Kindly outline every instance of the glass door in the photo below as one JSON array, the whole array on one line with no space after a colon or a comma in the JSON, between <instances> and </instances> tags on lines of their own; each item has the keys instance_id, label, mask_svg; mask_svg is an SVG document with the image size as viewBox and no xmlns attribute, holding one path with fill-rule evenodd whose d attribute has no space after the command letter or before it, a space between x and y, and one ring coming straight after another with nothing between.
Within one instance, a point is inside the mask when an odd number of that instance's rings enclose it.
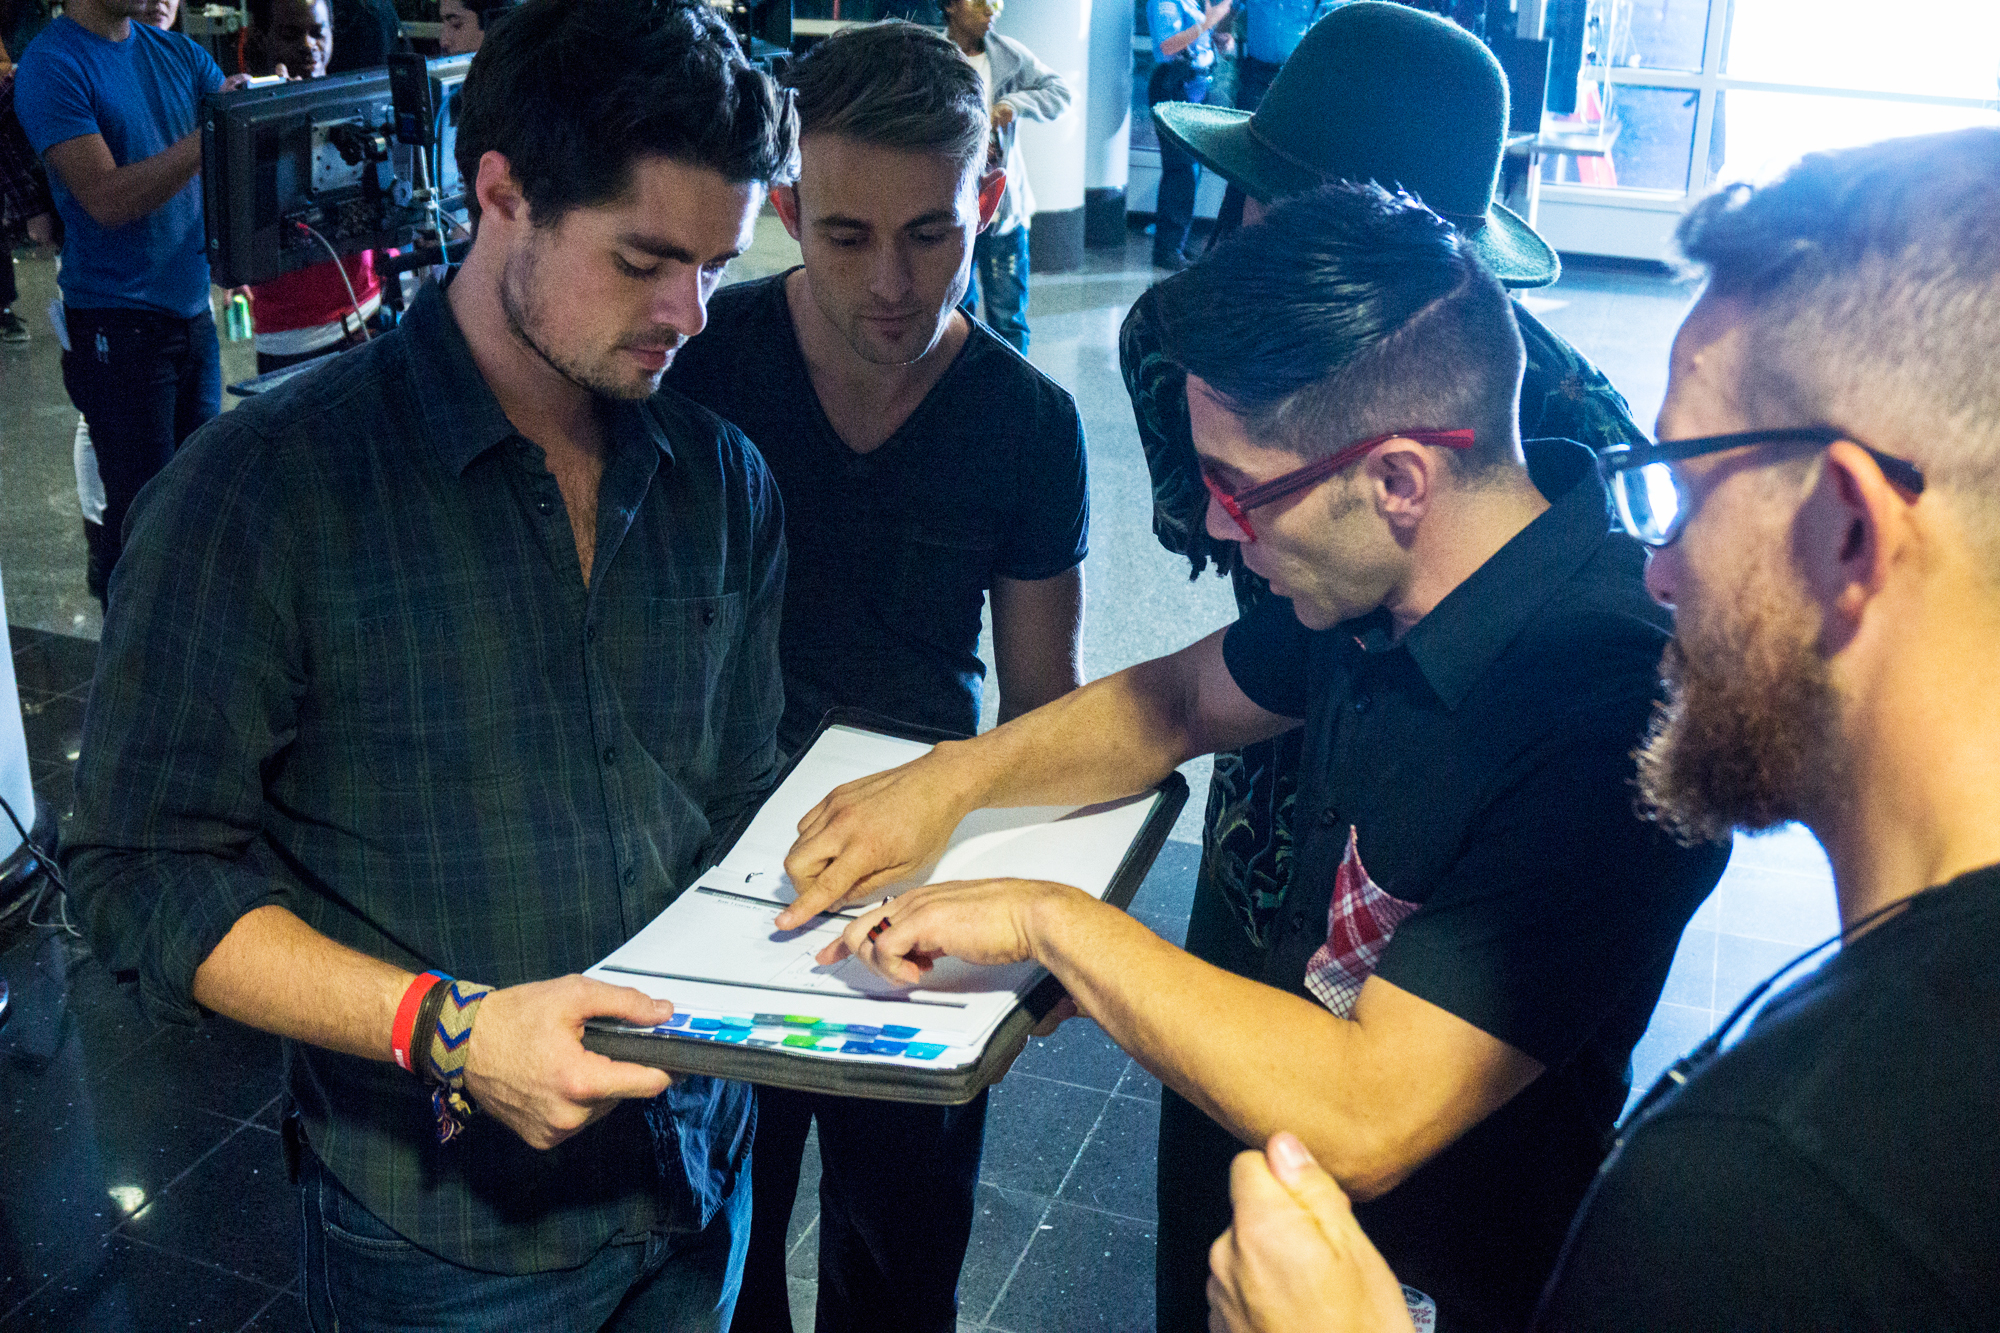
<instances>
[{"instance_id":1,"label":"glass door","mask_svg":"<svg viewBox=\"0 0 2000 1333\"><path fill-rule=\"evenodd\" d=\"M1766 180L1806 152L1977 124L2000 124L2000 0L1551 0L1546 13L1549 34L1559 42L1581 30L1583 56L1574 114L1549 127L1593 134L1605 153L1543 155L1538 229L1561 250L1651 259L1665 258L1674 224L1690 202L1720 182Z\"/></svg>"}]
</instances>

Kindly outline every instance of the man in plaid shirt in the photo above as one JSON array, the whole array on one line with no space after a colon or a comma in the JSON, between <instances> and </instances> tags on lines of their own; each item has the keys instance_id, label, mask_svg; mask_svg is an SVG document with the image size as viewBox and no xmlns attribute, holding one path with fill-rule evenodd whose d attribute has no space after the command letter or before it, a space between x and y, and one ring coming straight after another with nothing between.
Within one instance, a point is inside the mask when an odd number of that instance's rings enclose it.
<instances>
[{"instance_id":1,"label":"man in plaid shirt","mask_svg":"<svg viewBox=\"0 0 2000 1333\"><path fill-rule=\"evenodd\" d=\"M783 521L771 476L741 433L658 383L679 344L700 331L724 265L747 245L767 186L792 160L795 119L707 5L677 0L533 0L493 33L463 91L457 155L477 204L471 253L446 287L426 286L399 327L225 416L193 438L138 501L98 660L63 859L95 951L158 1018L191 1022L213 1010L286 1038L286 1143L301 1202L303 1296L315 1329L723 1329L730 1323L748 1223L750 1088L606 1060L580 1045L586 1019L662 1023L672 1006L576 975L640 930L704 869L773 778L782 695L776 644L784 569Z\"/></svg>"}]
</instances>

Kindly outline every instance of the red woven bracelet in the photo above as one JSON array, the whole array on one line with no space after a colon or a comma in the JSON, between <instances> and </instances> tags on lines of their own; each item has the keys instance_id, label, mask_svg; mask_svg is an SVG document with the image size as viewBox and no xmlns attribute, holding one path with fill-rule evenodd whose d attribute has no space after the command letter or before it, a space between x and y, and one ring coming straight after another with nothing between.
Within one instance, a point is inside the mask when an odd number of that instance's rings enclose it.
<instances>
[{"instance_id":1,"label":"red woven bracelet","mask_svg":"<svg viewBox=\"0 0 2000 1333\"><path fill-rule=\"evenodd\" d=\"M442 973L427 971L414 978L401 999L392 1025L391 1038L392 1055L399 1066L406 1071L413 1070L412 1045L415 1022L423 999L433 987L447 980Z\"/></svg>"}]
</instances>

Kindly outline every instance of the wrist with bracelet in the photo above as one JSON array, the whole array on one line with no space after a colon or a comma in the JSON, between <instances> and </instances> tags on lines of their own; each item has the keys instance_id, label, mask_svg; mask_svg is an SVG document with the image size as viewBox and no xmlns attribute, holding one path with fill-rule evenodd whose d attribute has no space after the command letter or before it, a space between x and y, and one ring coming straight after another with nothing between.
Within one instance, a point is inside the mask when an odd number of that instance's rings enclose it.
<instances>
[{"instance_id":1,"label":"wrist with bracelet","mask_svg":"<svg viewBox=\"0 0 2000 1333\"><path fill-rule=\"evenodd\" d=\"M433 1085L432 1098L439 1143L449 1143L477 1111L465 1090L466 1048L479 1005L492 988L461 981L432 970L414 977L400 1001L391 1027L391 1053L399 1067L418 1074Z\"/></svg>"}]
</instances>

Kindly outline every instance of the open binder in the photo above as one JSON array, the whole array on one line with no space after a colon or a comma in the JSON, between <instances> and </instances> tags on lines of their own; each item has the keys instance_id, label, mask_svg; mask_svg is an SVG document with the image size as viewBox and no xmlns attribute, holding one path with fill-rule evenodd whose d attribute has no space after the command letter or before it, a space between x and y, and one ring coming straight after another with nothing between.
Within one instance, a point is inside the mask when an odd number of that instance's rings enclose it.
<instances>
[{"instance_id":1,"label":"open binder","mask_svg":"<svg viewBox=\"0 0 2000 1333\"><path fill-rule=\"evenodd\" d=\"M800 817L840 783L914 759L948 736L842 708L830 711L725 856L634 938L586 973L672 1001L677 1011L668 1025L646 1030L599 1019L586 1026L585 1046L613 1058L683 1072L875 1099L950 1104L968 1102L1000 1075L1062 992L1058 983L1034 963L988 968L942 959L917 989L892 986L852 959L826 969L810 957L847 923L855 908L821 917L801 931L778 933L771 921L793 894L781 866ZM883 891L885 896L926 882L1011 875L1071 883L1119 908L1127 907L1163 845L1189 792L1176 773L1156 788L1127 799L1093 806L976 811L963 820L939 861L919 875Z\"/></svg>"}]
</instances>

